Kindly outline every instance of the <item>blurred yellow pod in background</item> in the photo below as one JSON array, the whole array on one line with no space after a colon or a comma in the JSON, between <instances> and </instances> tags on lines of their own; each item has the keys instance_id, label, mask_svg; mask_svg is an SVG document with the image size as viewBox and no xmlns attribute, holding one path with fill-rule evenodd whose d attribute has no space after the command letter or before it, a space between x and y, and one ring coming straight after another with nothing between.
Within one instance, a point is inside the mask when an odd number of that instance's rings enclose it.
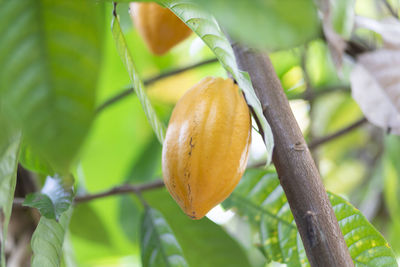
<instances>
[{"instance_id":1,"label":"blurred yellow pod in background","mask_svg":"<svg viewBox=\"0 0 400 267\"><path fill-rule=\"evenodd\" d=\"M135 26L144 40L151 52L157 55L162 55L169 51L173 47L188 37L192 31L172 12L168 8L164 8L155 3L137 3L135 2L130 4L130 14Z\"/></svg>"}]
</instances>

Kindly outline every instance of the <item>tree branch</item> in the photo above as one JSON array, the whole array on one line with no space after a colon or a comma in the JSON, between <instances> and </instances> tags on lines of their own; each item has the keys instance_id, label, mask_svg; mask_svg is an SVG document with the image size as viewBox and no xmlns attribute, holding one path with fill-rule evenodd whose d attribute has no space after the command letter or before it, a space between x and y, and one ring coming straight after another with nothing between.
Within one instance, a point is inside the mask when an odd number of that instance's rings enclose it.
<instances>
[{"instance_id":1,"label":"tree branch","mask_svg":"<svg viewBox=\"0 0 400 267\"><path fill-rule=\"evenodd\" d=\"M298 96L289 97L288 96L289 100L296 99L303 99L309 101L311 101L317 98L326 94L337 92L350 92L350 90L349 86L345 85L341 86L340 85L338 86L332 86L320 88L315 88L317 89L310 91L312 92L305 93Z\"/></svg>"},{"instance_id":2,"label":"tree branch","mask_svg":"<svg viewBox=\"0 0 400 267\"><path fill-rule=\"evenodd\" d=\"M210 59L194 64L181 68L166 72L150 78L146 80L143 82L145 86L156 82L167 77L175 75L195 68L201 67L201 66L213 63L218 62L218 58L212 58L214 59ZM109 106L134 93L134 89L132 88L128 88L119 93L107 100L96 109L96 113L100 113L103 110Z\"/></svg>"},{"instance_id":3,"label":"tree branch","mask_svg":"<svg viewBox=\"0 0 400 267\"><path fill-rule=\"evenodd\" d=\"M190 70L209 64L218 62L218 60L217 58L214 58L206 60L181 68L169 71L153 77L148 79L144 81L144 85L148 85L157 81L165 78L171 76Z\"/></svg>"},{"instance_id":4,"label":"tree branch","mask_svg":"<svg viewBox=\"0 0 400 267\"><path fill-rule=\"evenodd\" d=\"M396 12L387 0L382 0L383 3L389 12L393 17L397 19L399 18L397 13Z\"/></svg>"},{"instance_id":5,"label":"tree branch","mask_svg":"<svg viewBox=\"0 0 400 267\"><path fill-rule=\"evenodd\" d=\"M132 193L137 195L145 206L147 205L145 201L141 197L141 192L147 191L155 189L164 187L164 182L161 180L157 180L155 181L138 185L134 185L126 184L112 188L103 192L78 196L75 197L74 202L76 204L78 204L101 198L117 195L126 194ZM24 198L15 198L13 204L15 206L19 206L24 202Z\"/></svg>"},{"instance_id":6,"label":"tree branch","mask_svg":"<svg viewBox=\"0 0 400 267\"><path fill-rule=\"evenodd\" d=\"M270 124L273 133L275 144L273 159L282 187L285 193L303 242L311 266L322 266L326 267L341 266L354 266L328 197L312 157L290 108L288 101L268 56L262 54L241 46L233 44L233 48L239 67L250 75L253 86L262 106L264 115Z\"/></svg>"},{"instance_id":7,"label":"tree branch","mask_svg":"<svg viewBox=\"0 0 400 267\"><path fill-rule=\"evenodd\" d=\"M104 110L106 108L117 102L122 99L134 93L134 92L133 88L129 88L127 89L126 89L112 97L107 100L99 106L96 110L96 114L98 114Z\"/></svg>"},{"instance_id":8,"label":"tree branch","mask_svg":"<svg viewBox=\"0 0 400 267\"><path fill-rule=\"evenodd\" d=\"M317 139L313 141L308 145L310 150L312 150L325 143L333 140L352 131L353 130L361 126L368 121L365 117L364 117L359 120L344 128L334 133L324 137Z\"/></svg>"},{"instance_id":9,"label":"tree branch","mask_svg":"<svg viewBox=\"0 0 400 267\"><path fill-rule=\"evenodd\" d=\"M78 204L96 199L115 195L126 194L130 193L139 194L142 192L164 187L164 182L161 180L157 180L152 182L139 185L133 185L127 184L120 186L118 186L106 191L94 194L83 195L81 196L76 196L74 200L74 203Z\"/></svg>"}]
</instances>

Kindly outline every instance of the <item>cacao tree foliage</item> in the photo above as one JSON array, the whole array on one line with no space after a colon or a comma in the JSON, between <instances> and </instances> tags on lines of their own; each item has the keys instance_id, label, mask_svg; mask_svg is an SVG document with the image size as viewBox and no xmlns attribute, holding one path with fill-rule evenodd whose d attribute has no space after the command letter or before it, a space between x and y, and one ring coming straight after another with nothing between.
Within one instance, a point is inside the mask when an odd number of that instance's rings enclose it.
<instances>
[{"instance_id":1,"label":"cacao tree foliage","mask_svg":"<svg viewBox=\"0 0 400 267\"><path fill-rule=\"evenodd\" d=\"M241 44L268 53L300 127L310 147L355 266L396 266L400 253L399 193L400 189L400 116L400 83L398 79L400 46L399 2L393 1L236 0L155 0L158 4L168 9L194 32L162 56L152 54L143 38L140 27L132 23L129 1L89 0L52 1L48 0L0 0L0 263L2 267L13 261L18 266L219 266L262 267L283 264L290 266L310 266L289 206L271 161L274 144L273 136L247 72L238 67L231 45ZM192 220L183 213L162 185L161 154L165 131L174 106L186 91L206 76L234 78L252 111L253 124L252 141L247 169L239 184L228 198L201 220ZM365 117L361 123L340 132Z\"/></svg>"}]
</instances>

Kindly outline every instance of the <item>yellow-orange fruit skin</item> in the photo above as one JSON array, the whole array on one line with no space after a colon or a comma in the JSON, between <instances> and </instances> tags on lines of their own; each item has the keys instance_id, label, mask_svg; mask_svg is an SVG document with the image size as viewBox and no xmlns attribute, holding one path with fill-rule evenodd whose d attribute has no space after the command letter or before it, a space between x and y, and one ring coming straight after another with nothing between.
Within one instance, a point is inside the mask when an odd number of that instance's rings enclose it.
<instances>
[{"instance_id":1,"label":"yellow-orange fruit skin","mask_svg":"<svg viewBox=\"0 0 400 267\"><path fill-rule=\"evenodd\" d=\"M212 208L227 198L237 185L245 170L248 158L249 147L251 140L251 122L249 110L244 98L237 85L230 79L207 77L194 86L179 100L172 113L163 146L162 159L162 166L164 182L169 192L185 213L192 219L200 219Z\"/></svg>"},{"instance_id":2,"label":"yellow-orange fruit skin","mask_svg":"<svg viewBox=\"0 0 400 267\"><path fill-rule=\"evenodd\" d=\"M185 39L191 34L191 30L172 12L168 8L164 8L155 3L139 3L135 2L130 4L130 14L135 25L151 52L157 55L161 55L166 53L173 47Z\"/></svg>"}]
</instances>

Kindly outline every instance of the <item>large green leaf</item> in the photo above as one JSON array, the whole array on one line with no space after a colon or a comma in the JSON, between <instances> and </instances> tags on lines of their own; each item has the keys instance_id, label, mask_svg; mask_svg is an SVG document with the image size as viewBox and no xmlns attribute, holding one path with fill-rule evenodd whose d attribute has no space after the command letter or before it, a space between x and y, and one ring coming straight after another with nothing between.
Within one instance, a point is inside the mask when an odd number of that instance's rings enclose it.
<instances>
[{"instance_id":1,"label":"large green leaf","mask_svg":"<svg viewBox=\"0 0 400 267\"><path fill-rule=\"evenodd\" d=\"M195 4L184 0L160 0L159 2L168 7L172 11L194 31L215 54L218 59L223 66L232 76L236 80L246 96L246 101L253 109L261 125L263 132L268 155L267 162L269 164L272 158L273 144L274 146L273 136L270 127L263 114L261 105L255 93L248 73L238 69L232 48L228 40L219 27L215 19L208 13Z\"/></svg>"},{"instance_id":2,"label":"large green leaf","mask_svg":"<svg viewBox=\"0 0 400 267\"><path fill-rule=\"evenodd\" d=\"M3 66L0 72L0 98L8 99L4 102L7 115L23 128L24 134L28 141L49 161L56 167L57 171L66 172L81 144L90 126L95 106L95 94L101 57L102 43L103 10L102 5L94 1L86 0L54 1L46 0L6 1L2 0L0 7L0 66Z\"/></svg>"},{"instance_id":3,"label":"large green leaf","mask_svg":"<svg viewBox=\"0 0 400 267\"><path fill-rule=\"evenodd\" d=\"M320 25L317 12L317 8L312 0L258 0L249 2L248 0L237 0L233 1L223 0L155 0L162 4L170 3L174 5L178 3L192 4L195 3L205 8L214 14L223 27L236 38L254 47L262 49L283 49L290 48L304 43L320 35ZM130 2L130 0L119 0L115 2ZM140 0L137 2L150 2L147 0ZM192 12L188 8L187 12Z\"/></svg>"},{"instance_id":4,"label":"large green leaf","mask_svg":"<svg viewBox=\"0 0 400 267\"><path fill-rule=\"evenodd\" d=\"M18 163L18 156L20 141L20 135L19 134L12 136L8 136L6 141L3 140L3 144L8 143L0 148L0 217L0 266L5 267L5 255L4 251L7 234L8 224L10 219L16 182L17 169Z\"/></svg>"},{"instance_id":5,"label":"large green leaf","mask_svg":"<svg viewBox=\"0 0 400 267\"><path fill-rule=\"evenodd\" d=\"M157 116L157 115L150 101L145 92L143 83L140 78L133 62L133 60L130 54L117 17L112 20L112 31L116 44L117 50L129 74L135 92L139 99L141 103L148 120L161 144L162 144L164 139L165 133L165 127Z\"/></svg>"},{"instance_id":6,"label":"large green leaf","mask_svg":"<svg viewBox=\"0 0 400 267\"><path fill-rule=\"evenodd\" d=\"M183 253L190 267L212 267L221 266L238 267L251 266L247 257L241 246L229 235L225 232L223 228L206 218L196 221L192 220L184 214L165 189L147 191L144 196L149 204L161 212L172 229L177 240L183 249Z\"/></svg>"},{"instance_id":7,"label":"large green leaf","mask_svg":"<svg viewBox=\"0 0 400 267\"><path fill-rule=\"evenodd\" d=\"M7 150L7 149L10 144L10 137L14 136L16 134L17 130L11 122L9 118L5 115L4 104L3 105L4 99L0 98L0 125L1 129L0 134L0 153L1 153Z\"/></svg>"},{"instance_id":8,"label":"large green leaf","mask_svg":"<svg viewBox=\"0 0 400 267\"><path fill-rule=\"evenodd\" d=\"M32 237L31 243L33 254L31 262L33 267L56 267L60 266L60 264L62 253L62 249L65 233L68 226L69 222L72 212L72 208L63 213L60 218L58 222L53 219L48 219L42 216L36 229Z\"/></svg>"},{"instance_id":9,"label":"large green leaf","mask_svg":"<svg viewBox=\"0 0 400 267\"><path fill-rule=\"evenodd\" d=\"M161 171L161 153L162 147L159 143L156 138L152 138L146 146L143 151L140 155L138 159L134 161L132 167L127 175L126 180L128 182L135 182L135 183L147 181L154 179Z\"/></svg>"},{"instance_id":10,"label":"large green leaf","mask_svg":"<svg viewBox=\"0 0 400 267\"><path fill-rule=\"evenodd\" d=\"M298 232L292 215L284 193L279 183L276 172L272 170L265 170L249 169L232 195L224 203L225 207L231 207L235 208L242 214L248 217L253 223L259 227L260 240L266 255L272 260L288 264L288 266L309 266L300 236ZM397 266L395 255L384 238L367 220L361 213L348 202L335 194L329 193L329 197L355 266Z\"/></svg>"},{"instance_id":11,"label":"large green leaf","mask_svg":"<svg viewBox=\"0 0 400 267\"><path fill-rule=\"evenodd\" d=\"M142 265L145 267L189 267L182 253L182 250L171 229L161 213L153 208L146 208L141 227L141 235Z\"/></svg>"},{"instance_id":12,"label":"large green leaf","mask_svg":"<svg viewBox=\"0 0 400 267\"><path fill-rule=\"evenodd\" d=\"M227 29L234 37L248 44L261 49L283 49L292 47L303 43L319 35L319 22L316 8L313 0L258 0L249 2L248 0L237 0L233 1L225 0L195 0L198 4L206 7L210 12L214 13L216 17L223 27Z\"/></svg>"}]
</instances>

